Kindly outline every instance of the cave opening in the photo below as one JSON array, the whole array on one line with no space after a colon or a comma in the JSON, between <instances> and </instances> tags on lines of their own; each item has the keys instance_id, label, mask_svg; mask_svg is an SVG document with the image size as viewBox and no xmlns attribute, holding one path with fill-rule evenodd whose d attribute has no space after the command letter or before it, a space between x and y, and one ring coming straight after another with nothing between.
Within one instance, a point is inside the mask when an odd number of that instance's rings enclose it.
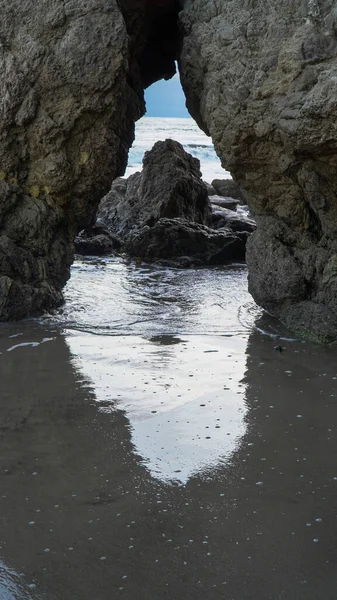
<instances>
[{"instance_id":1,"label":"cave opening","mask_svg":"<svg viewBox=\"0 0 337 600\"><path fill-rule=\"evenodd\" d=\"M145 152L150 150L157 141L163 141L167 139L172 139L181 143L185 150L200 161L200 165L203 178L209 183L216 179L224 179L231 178L231 174L222 168L220 160L215 151L211 137L205 134L200 128L194 119L189 113L186 106L186 98L181 84L177 62L175 66L177 70L176 74L168 80L162 79L151 84L144 92L146 108L146 113L135 125L135 139L129 151L128 162L125 174L125 178L142 169L142 162Z\"/></svg>"}]
</instances>

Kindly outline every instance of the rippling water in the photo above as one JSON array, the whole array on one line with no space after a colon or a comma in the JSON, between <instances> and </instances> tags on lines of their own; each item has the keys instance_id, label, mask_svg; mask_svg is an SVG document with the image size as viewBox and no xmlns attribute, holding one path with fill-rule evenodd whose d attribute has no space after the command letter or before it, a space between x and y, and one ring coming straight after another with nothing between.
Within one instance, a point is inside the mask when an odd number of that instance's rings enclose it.
<instances>
[{"instance_id":1,"label":"rippling water","mask_svg":"<svg viewBox=\"0 0 337 600\"><path fill-rule=\"evenodd\" d=\"M233 265L222 268L181 270L129 264L121 259L76 261L66 291L66 304L55 316L0 326L0 514L0 600L109 600L121 597L130 600L147 600L167 598L194 600L256 600L335 600L337 583L336 522L337 381L336 350L294 340L285 330L257 308L247 292L247 273L244 265Z\"/></svg>"},{"instance_id":2,"label":"rippling water","mask_svg":"<svg viewBox=\"0 0 337 600\"><path fill-rule=\"evenodd\" d=\"M221 268L207 269L189 269L183 270L142 265L138 267L133 263L127 264L124 259L89 260L77 260L72 269L72 276L65 290L66 303L56 320L61 324L97 333L116 335L194 334L217 335L232 335L249 332L254 323L255 318L261 314L247 290L247 270L245 265L239 264Z\"/></svg>"},{"instance_id":3,"label":"rippling water","mask_svg":"<svg viewBox=\"0 0 337 600\"><path fill-rule=\"evenodd\" d=\"M193 474L205 472L230 457L245 429L244 420L245 409L240 381L244 370L246 340L260 311L247 291L247 270L244 264L231 265L223 268L182 270L144 265L138 266L121 259L79 260L73 266L71 279L65 290L66 304L60 313L50 321L68 329L67 341L76 367L88 378L103 411L120 410L125 412L131 424L133 442L144 463L153 475L162 480L186 483ZM222 435L225 426L229 435ZM228 345L224 339L233 338Z\"/></svg>"}]
</instances>

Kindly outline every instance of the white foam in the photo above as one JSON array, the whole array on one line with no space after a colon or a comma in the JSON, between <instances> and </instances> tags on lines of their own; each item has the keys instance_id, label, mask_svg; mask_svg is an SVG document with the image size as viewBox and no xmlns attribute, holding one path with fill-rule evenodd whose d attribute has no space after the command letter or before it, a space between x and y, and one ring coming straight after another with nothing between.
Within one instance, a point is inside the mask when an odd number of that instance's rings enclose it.
<instances>
[{"instance_id":1,"label":"white foam","mask_svg":"<svg viewBox=\"0 0 337 600\"><path fill-rule=\"evenodd\" d=\"M26 347L31 347L35 348L44 343L54 340L56 338L44 338L39 342L26 342L12 346L6 350L8 351L6 352L10 352L19 348Z\"/></svg>"}]
</instances>

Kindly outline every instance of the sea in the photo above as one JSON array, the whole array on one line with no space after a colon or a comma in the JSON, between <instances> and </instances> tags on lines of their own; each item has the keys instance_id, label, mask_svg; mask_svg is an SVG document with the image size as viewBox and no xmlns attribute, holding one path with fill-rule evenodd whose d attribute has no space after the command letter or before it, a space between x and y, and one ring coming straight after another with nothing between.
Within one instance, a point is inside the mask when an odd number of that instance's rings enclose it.
<instances>
[{"instance_id":1,"label":"sea","mask_svg":"<svg viewBox=\"0 0 337 600\"><path fill-rule=\"evenodd\" d=\"M200 129L192 118L179 118L147 117L145 116L136 123L135 140L130 150L126 176L141 170L143 157L145 152L151 149L156 141L163 140L170 138L179 142L183 145L184 149L200 161L202 175L203 179L209 183L214 179L224 179L231 178L230 173L222 168L220 160L216 153L211 139Z\"/></svg>"}]
</instances>

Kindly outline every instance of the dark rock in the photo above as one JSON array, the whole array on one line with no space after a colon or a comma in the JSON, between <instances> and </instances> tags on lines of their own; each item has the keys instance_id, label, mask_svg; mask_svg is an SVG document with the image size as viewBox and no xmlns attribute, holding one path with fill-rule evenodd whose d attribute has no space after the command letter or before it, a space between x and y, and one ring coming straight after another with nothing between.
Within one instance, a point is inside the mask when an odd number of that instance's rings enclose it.
<instances>
[{"instance_id":1,"label":"dark rock","mask_svg":"<svg viewBox=\"0 0 337 600\"><path fill-rule=\"evenodd\" d=\"M171 140L155 143L152 150L145 155L142 172L133 174L127 179L120 178L113 183L111 191L101 201L97 215L99 223L104 223L108 229L121 237L126 251L131 255L150 261L164 260L166 264L185 268L197 264L219 264L231 260L243 260L245 255L245 243L249 233L255 229L255 223L245 215L219 206L219 203L233 209L237 208L238 201L213 195L212 205L207 195L207 188L201 178L199 161L187 153L179 143ZM210 229L211 221L216 229L220 231ZM235 236L234 232L244 232Z\"/></svg>"},{"instance_id":2,"label":"dark rock","mask_svg":"<svg viewBox=\"0 0 337 600\"><path fill-rule=\"evenodd\" d=\"M103 198L99 206L97 217L99 221L105 223L112 232L125 239L134 231L140 229L146 225L153 226L160 218L183 218L190 221L209 225L211 217L211 210L206 187L201 178L200 165L199 161L186 152L178 142L171 140L155 143L151 151L145 153L142 173L136 173L125 180L120 179L113 183L111 191Z\"/></svg>"},{"instance_id":3,"label":"dark rock","mask_svg":"<svg viewBox=\"0 0 337 600\"><path fill-rule=\"evenodd\" d=\"M247 248L250 288L255 300L291 327L305 332L305 336L328 339L329 330L337 341L337 250L336 246L337 226L337 103L336 86L337 64L337 27L336 4L333 0L282 0L243 2L224 0L209 2L185 0L179 17L182 31L182 48L179 62L182 84L186 95L188 108L202 129L212 136L217 153L238 184L253 214L258 220L258 228L265 231L252 234ZM226 190L225 195L234 196Z\"/></svg>"},{"instance_id":4,"label":"dark rock","mask_svg":"<svg viewBox=\"0 0 337 600\"><path fill-rule=\"evenodd\" d=\"M204 266L203 261L198 259L187 256L182 256L177 258L157 259L152 262L158 266L164 267L168 267L180 269L185 269Z\"/></svg>"},{"instance_id":5,"label":"dark rock","mask_svg":"<svg viewBox=\"0 0 337 600\"><path fill-rule=\"evenodd\" d=\"M297 236L281 221L272 217L259 217L257 231L250 237L247 247L247 261L249 268L249 290L259 304L267 308L269 312L278 316L287 326L298 334L310 339L322 342L330 342L337 339L337 317L334 310L334 305L336 297L337 267L335 258L329 259L329 248L325 245L319 246L313 251L310 236L303 238L299 248ZM317 273L317 278L320 282L319 287L312 292L311 284L313 271ZM307 299L311 292L314 299ZM337 243L335 243L335 257L337 253ZM264 253L264 261L260 260Z\"/></svg>"},{"instance_id":6,"label":"dark rock","mask_svg":"<svg viewBox=\"0 0 337 600\"><path fill-rule=\"evenodd\" d=\"M150 261L161 259L170 259L188 257L199 263L211 265L221 264L233 260L245 260L245 247L248 234L242 233L235 234L227 230L218 231L197 223L192 223L182 219L173 219L161 218L153 227L145 226L139 231L132 234L127 241L126 250L132 256L138 256Z\"/></svg>"},{"instance_id":7,"label":"dark rock","mask_svg":"<svg viewBox=\"0 0 337 600\"><path fill-rule=\"evenodd\" d=\"M19 248L10 238L5 235L0 235L0 313L2 320L15 320L23 318L28 314L35 315L46 309L60 305L62 301L62 294L54 287L47 284L40 288L41 275L39 269L43 265L43 261L39 264L32 252L23 248ZM57 264L57 256L55 256L55 267ZM55 248L57 253L57 242Z\"/></svg>"},{"instance_id":8,"label":"dark rock","mask_svg":"<svg viewBox=\"0 0 337 600\"><path fill-rule=\"evenodd\" d=\"M256 224L254 220L246 215L248 214L239 208L237 212L226 208L222 208L214 205L212 212L212 225L215 229L219 229L224 227L228 228L234 232L244 231L248 233L252 233L256 228Z\"/></svg>"},{"instance_id":9,"label":"dark rock","mask_svg":"<svg viewBox=\"0 0 337 600\"><path fill-rule=\"evenodd\" d=\"M294 252L294 244L283 244L289 231L274 219L268 217L266 227L259 227L253 235L255 241L247 243L250 247L249 258L249 289L259 305L267 305L268 310L272 313L278 310L286 298L289 303L304 300L307 293L307 283ZM261 254L265 256L262 264L260 258Z\"/></svg>"},{"instance_id":10,"label":"dark rock","mask_svg":"<svg viewBox=\"0 0 337 600\"><path fill-rule=\"evenodd\" d=\"M136 173L128 178L121 177L114 180L112 184L110 192L100 201L96 216L96 223L106 226L110 232L115 232L116 229L118 208L122 211L127 209L122 207L126 204L125 198L128 185L131 192L135 184L137 190L137 182L139 181L140 173Z\"/></svg>"},{"instance_id":11,"label":"dark rock","mask_svg":"<svg viewBox=\"0 0 337 600\"><path fill-rule=\"evenodd\" d=\"M137 0L69 0L9 0L1 3L0 38L0 95L2 99L0 126L0 234L8 240L0 267L0 321L32 315L59 303L62 296L60 290L69 277L74 253L73 243L76 231L89 225L93 220L99 200L108 191L113 179L124 173L128 152L134 138L134 122L145 113L143 87L163 77L169 78L174 74L177 55L178 31L177 17L179 8L178 0L166 0L160 3ZM30 268L16 268L20 263Z\"/></svg>"},{"instance_id":12,"label":"dark rock","mask_svg":"<svg viewBox=\"0 0 337 600\"><path fill-rule=\"evenodd\" d=\"M239 201L233 198L228 197L224 197L217 195L213 195L208 197L212 205L212 209L214 209L214 207L220 207L235 211L240 203L239 202Z\"/></svg>"},{"instance_id":13,"label":"dark rock","mask_svg":"<svg viewBox=\"0 0 337 600\"><path fill-rule=\"evenodd\" d=\"M114 250L119 250L122 244L118 237L110 233L106 227L96 224L91 227L81 231L75 239L75 251L77 254L91 256L102 256L112 254Z\"/></svg>"},{"instance_id":14,"label":"dark rock","mask_svg":"<svg viewBox=\"0 0 337 600\"><path fill-rule=\"evenodd\" d=\"M7 240L2 261L0 319L32 314L59 301L61 288L69 276L75 232L92 223L99 199L108 191L111 180L123 174L133 137L134 121L144 114L143 88L157 79L173 76L177 57L188 108L202 129L211 135L218 155L234 178L264 232L252 236L249 244L250 286L258 301L288 323L303 324L306 310L310 318L309 331L326 337L337 318L337 189L336 166L337 149L336 90L337 56L337 19L333 0L269 0L243 1L164 0L160 2L135 0L10 0L1 3L0 38L0 94L2 99L0 126L0 234ZM204 205L192 204L190 215L184 210L184 176L165 208L179 202L179 216L202 223L210 223ZM300 294L296 297L296 284L289 295L286 284L288 260L296 272ZM261 238L273 251L279 299L274 298L273 265L267 261ZM149 224L175 213L148 211ZM239 193L222 186L217 192L234 198ZM195 198L203 198L199 182L194 190ZM19 254L28 271L17 268ZM158 199L164 187L158 186Z\"/></svg>"},{"instance_id":15,"label":"dark rock","mask_svg":"<svg viewBox=\"0 0 337 600\"><path fill-rule=\"evenodd\" d=\"M208 196L213 196L217 194L217 193L214 187L209 183L205 181L204 182L204 183L207 189Z\"/></svg>"},{"instance_id":16,"label":"dark rock","mask_svg":"<svg viewBox=\"0 0 337 600\"><path fill-rule=\"evenodd\" d=\"M239 201L242 204L246 204L242 193L238 184L234 180L230 179L226 179L220 180L221 179L216 179L212 181L212 187L216 190L216 194L223 197L229 197Z\"/></svg>"}]
</instances>

